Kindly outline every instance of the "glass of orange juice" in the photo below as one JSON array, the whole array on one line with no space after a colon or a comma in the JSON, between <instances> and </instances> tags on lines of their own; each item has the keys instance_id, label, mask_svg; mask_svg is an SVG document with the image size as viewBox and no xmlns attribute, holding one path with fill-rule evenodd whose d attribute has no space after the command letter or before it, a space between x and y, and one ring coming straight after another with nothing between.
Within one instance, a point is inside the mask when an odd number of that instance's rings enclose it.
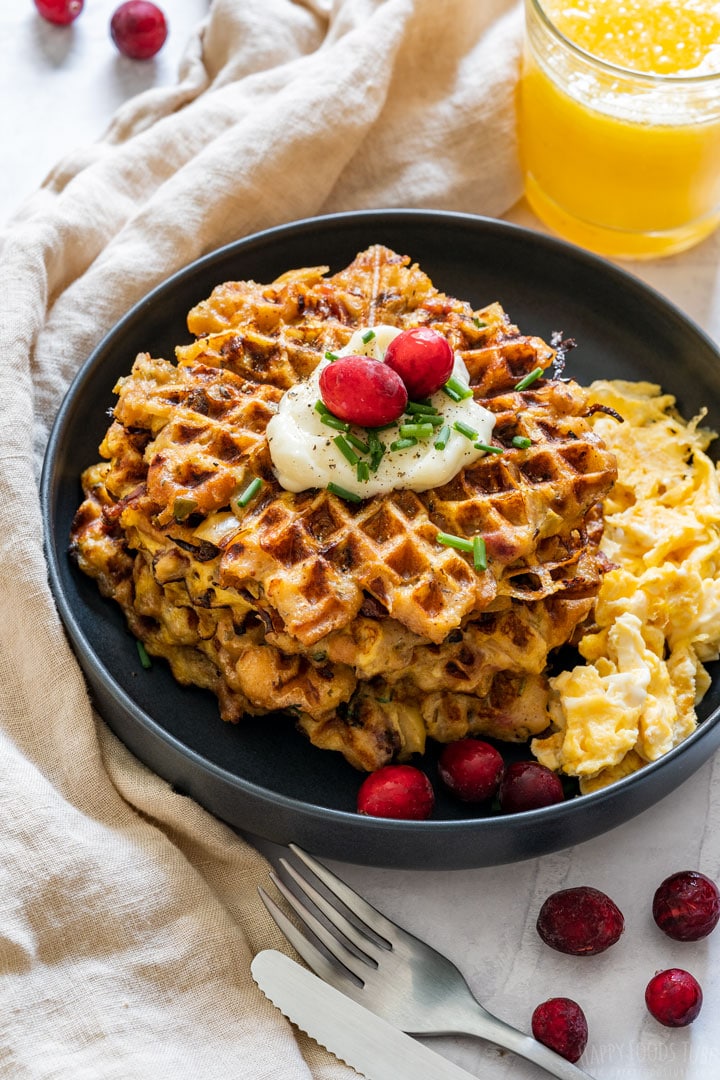
<instances>
[{"instance_id":1,"label":"glass of orange juice","mask_svg":"<svg viewBox=\"0 0 720 1080\"><path fill-rule=\"evenodd\" d=\"M711 233L720 223L720 3L716 0L549 0L526 0L526 48L519 100L521 153L528 201L540 219L560 235L601 254L631 258L649 258L684 250Z\"/></svg>"}]
</instances>

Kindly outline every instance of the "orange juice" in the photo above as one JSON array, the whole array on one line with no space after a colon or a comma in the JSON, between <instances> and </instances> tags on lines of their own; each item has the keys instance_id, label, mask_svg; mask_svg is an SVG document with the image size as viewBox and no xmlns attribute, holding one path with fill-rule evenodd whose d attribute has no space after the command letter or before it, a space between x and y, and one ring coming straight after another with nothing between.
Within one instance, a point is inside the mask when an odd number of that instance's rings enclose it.
<instances>
[{"instance_id":1,"label":"orange juice","mask_svg":"<svg viewBox=\"0 0 720 1080\"><path fill-rule=\"evenodd\" d=\"M541 220L563 236L602 254L640 258L683 250L710 233L720 222L720 4L715 0L563 0L526 0L528 41L520 95L520 135L527 199Z\"/></svg>"}]
</instances>

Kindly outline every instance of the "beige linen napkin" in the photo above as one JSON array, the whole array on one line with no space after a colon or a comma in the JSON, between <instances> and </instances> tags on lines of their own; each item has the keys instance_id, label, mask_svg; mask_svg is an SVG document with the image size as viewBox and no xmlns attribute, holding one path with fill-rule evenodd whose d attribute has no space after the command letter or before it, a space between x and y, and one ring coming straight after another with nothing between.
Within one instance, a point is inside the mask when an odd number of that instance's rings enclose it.
<instances>
[{"instance_id":1,"label":"beige linen napkin","mask_svg":"<svg viewBox=\"0 0 720 1080\"><path fill-rule=\"evenodd\" d=\"M121 109L103 140L68 155L3 232L0 268L3 355L0 367L0 747L0 1075L16 1078L153 1078L336 1078L352 1073L293 1030L256 990L249 974L249 958L261 947L282 944L255 894L267 871L262 857L227 828L134 761L91 710L83 680L64 636L46 583L36 479L50 423L70 379L96 342L145 291L202 253L262 227L321 212L384 206L438 207L496 215L509 207L521 191L515 153L513 98L518 56L519 14L512 0L296 0L217 0L186 51L176 87L147 92Z\"/></svg>"}]
</instances>

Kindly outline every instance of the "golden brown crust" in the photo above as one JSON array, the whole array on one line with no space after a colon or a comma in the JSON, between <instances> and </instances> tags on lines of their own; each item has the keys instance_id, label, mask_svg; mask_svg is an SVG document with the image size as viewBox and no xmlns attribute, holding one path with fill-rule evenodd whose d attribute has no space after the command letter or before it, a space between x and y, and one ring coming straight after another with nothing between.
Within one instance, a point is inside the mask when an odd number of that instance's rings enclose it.
<instances>
[{"instance_id":1,"label":"golden brown crust","mask_svg":"<svg viewBox=\"0 0 720 1080\"><path fill-rule=\"evenodd\" d=\"M605 565L597 553L601 530L597 507L615 479L614 459L587 426L585 393L574 383L542 379L523 392L515 384L536 367L547 369L555 353L542 339L520 335L497 303L475 313L466 302L445 296L407 259L376 245L331 278L320 267L291 271L270 285L244 282L221 285L190 313L188 323L198 340L177 350L177 364L143 354L116 388L119 400L100 452L109 462L91 467L82 478L86 497L73 525L72 546L81 567L123 606L132 629L152 653L166 657L179 681L199 683L216 693L225 719L290 707L313 742L338 749L362 769L422 750L427 733L444 741L470 731L522 739L544 725L544 670L549 649L566 642L590 610ZM429 325L441 331L465 360L476 399L496 415L494 439L504 453L484 457L441 488L422 493L397 491L353 505L322 489L293 494L279 488L269 456L265 429L285 389L312 371L325 351L345 345L357 325ZM438 530L486 540L489 568L478 573L467 555L436 543ZM235 498L253 477L263 478L262 492L245 508ZM532 440L528 449L512 445L517 436Z\"/></svg>"}]
</instances>

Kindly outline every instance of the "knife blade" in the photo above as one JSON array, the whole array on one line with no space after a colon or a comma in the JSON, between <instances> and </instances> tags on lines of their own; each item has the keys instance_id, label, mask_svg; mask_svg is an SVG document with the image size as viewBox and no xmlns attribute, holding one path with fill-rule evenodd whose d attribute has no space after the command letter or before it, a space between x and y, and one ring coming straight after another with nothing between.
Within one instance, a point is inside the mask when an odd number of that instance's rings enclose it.
<instances>
[{"instance_id":1,"label":"knife blade","mask_svg":"<svg viewBox=\"0 0 720 1080\"><path fill-rule=\"evenodd\" d=\"M251 974L267 998L301 1029L340 1059L370 1080L478 1080L471 1074L415 1040L329 985L286 955L275 950L263 950L251 962Z\"/></svg>"}]
</instances>

